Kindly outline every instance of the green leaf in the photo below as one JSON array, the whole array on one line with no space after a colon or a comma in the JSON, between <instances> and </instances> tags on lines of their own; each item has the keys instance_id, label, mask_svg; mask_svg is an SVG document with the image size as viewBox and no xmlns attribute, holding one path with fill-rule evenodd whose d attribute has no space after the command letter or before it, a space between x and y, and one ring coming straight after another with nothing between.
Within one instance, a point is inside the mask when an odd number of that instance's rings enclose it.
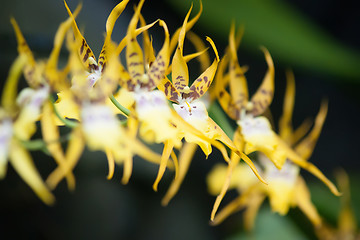
<instances>
[{"instance_id":1,"label":"green leaf","mask_svg":"<svg viewBox=\"0 0 360 240\"><path fill-rule=\"evenodd\" d=\"M259 46L262 45L268 48L275 61L279 61L292 67L300 67L306 70L324 73L335 76L348 81L360 82L360 53L343 45L294 9L290 4L280 0L229 0L225 1L211 0L203 1L204 9L203 13L198 22L195 26L200 27L205 33L213 38L215 42L220 40L227 42L231 22L234 20L237 27L243 25L245 28L245 32L242 46L253 51L260 53ZM166 1L183 15L188 11L192 1L188 0L184 1ZM195 6L193 12L197 11L199 3L195 0Z\"/></svg>"}]
</instances>

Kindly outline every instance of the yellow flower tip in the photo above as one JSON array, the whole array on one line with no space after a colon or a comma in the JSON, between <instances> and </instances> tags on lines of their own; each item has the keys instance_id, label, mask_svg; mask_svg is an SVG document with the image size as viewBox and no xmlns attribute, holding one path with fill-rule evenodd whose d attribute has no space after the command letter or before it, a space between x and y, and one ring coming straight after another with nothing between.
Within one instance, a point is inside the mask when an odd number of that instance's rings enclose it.
<instances>
[{"instance_id":1,"label":"yellow flower tip","mask_svg":"<svg viewBox=\"0 0 360 240\"><path fill-rule=\"evenodd\" d=\"M159 191L158 190L158 186L160 179L156 179L152 187L155 192ZM168 203L167 201L166 206Z\"/></svg>"},{"instance_id":2,"label":"yellow flower tip","mask_svg":"<svg viewBox=\"0 0 360 240\"><path fill-rule=\"evenodd\" d=\"M211 45L215 53L216 57L216 61L219 62L220 60L218 53L218 52L215 45L213 41L210 37L207 36L206 39Z\"/></svg>"}]
</instances>

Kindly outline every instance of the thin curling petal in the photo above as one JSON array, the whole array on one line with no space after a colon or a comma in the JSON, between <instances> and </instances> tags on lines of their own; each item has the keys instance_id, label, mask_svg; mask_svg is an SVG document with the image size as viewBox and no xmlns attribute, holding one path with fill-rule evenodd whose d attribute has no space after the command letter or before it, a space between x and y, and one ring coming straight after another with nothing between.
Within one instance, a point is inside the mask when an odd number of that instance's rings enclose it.
<instances>
[{"instance_id":1,"label":"thin curling petal","mask_svg":"<svg viewBox=\"0 0 360 240\"><path fill-rule=\"evenodd\" d=\"M81 127L76 127L71 134L65 156L66 158L66 165L68 168L65 173L63 170L60 166L55 169L48 177L46 181L46 183L49 187L49 188L53 190L66 175L67 172L71 172L75 167L80 158L85 146L85 142L81 132Z\"/></svg>"},{"instance_id":2,"label":"thin curling petal","mask_svg":"<svg viewBox=\"0 0 360 240\"><path fill-rule=\"evenodd\" d=\"M319 112L315 120L315 124L312 130L295 148L295 152L297 152L302 158L306 160L310 158L314 149L321 132L323 125L325 121L328 109L328 105L327 101L323 101Z\"/></svg>"},{"instance_id":3,"label":"thin curling petal","mask_svg":"<svg viewBox=\"0 0 360 240\"><path fill-rule=\"evenodd\" d=\"M75 42L78 53L81 60L85 68L90 70L91 69L95 70L98 69L97 63L96 63L95 59L96 59L91 49L88 45L85 39L80 32L77 25L75 21L75 19L65 0L64 1L64 3L66 8L69 15L72 19L72 26L75 37Z\"/></svg>"},{"instance_id":4,"label":"thin curling petal","mask_svg":"<svg viewBox=\"0 0 360 240\"><path fill-rule=\"evenodd\" d=\"M303 178L302 177L298 177L296 185L295 198L296 203L297 205L301 210L310 220L314 226L320 226L322 221L320 216L315 207L311 201L310 192L307 187Z\"/></svg>"},{"instance_id":5,"label":"thin curling petal","mask_svg":"<svg viewBox=\"0 0 360 240\"><path fill-rule=\"evenodd\" d=\"M144 55L146 64L150 67L155 60L156 59L154 50L152 44L152 37L151 39L147 30L145 31L144 31L142 36L143 38L143 43ZM141 13L140 16L140 21L141 27L145 27L146 26L146 22Z\"/></svg>"},{"instance_id":6,"label":"thin curling petal","mask_svg":"<svg viewBox=\"0 0 360 240\"><path fill-rule=\"evenodd\" d=\"M10 112L14 111L15 108L16 110L16 104L17 90L19 81L22 71L23 67L24 67L28 60L28 58L27 57L23 55L19 55L11 66L8 77L7 78L5 82L5 83L1 97L1 104L5 111Z\"/></svg>"},{"instance_id":7,"label":"thin curling petal","mask_svg":"<svg viewBox=\"0 0 360 240\"><path fill-rule=\"evenodd\" d=\"M144 2L143 0L142 0L137 7L133 17L132 18L129 25L127 34L129 37L127 40L126 58L128 71L132 79L133 84L141 85L141 83L147 84L149 80L147 76L145 75L143 53L141 48L136 39L136 35L135 31L139 18L140 11Z\"/></svg>"},{"instance_id":8,"label":"thin curling petal","mask_svg":"<svg viewBox=\"0 0 360 240\"><path fill-rule=\"evenodd\" d=\"M204 54L200 54L199 56L200 68L202 72L205 71L210 64L210 57L207 51L206 50L207 48L201 38L193 32L191 31L189 31L186 36L194 46L196 51L199 53L204 52Z\"/></svg>"},{"instance_id":9,"label":"thin curling petal","mask_svg":"<svg viewBox=\"0 0 360 240\"><path fill-rule=\"evenodd\" d=\"M58 128L53 117L54 113L52 104L49 100L44 104L43 108L41 120L41 126L43 139L47 144L47 148L51 154L54 159L65 174L69 190L73 190L75 187L75 178L72 173L67 171L68 168L67 163L61 144L59 140L60 136Z\"/></svg>"},{"instance_id":10,"label":"thin curling petal","mask_svg":"<svg viewBox=\"0 0 360 240\"><path fill-rule=\"evenodd\" d=\"M58 64L58 60L62 44L64 40L65 36L65 35L70 27L71 27L73 20L74 17L75 19L81 10L82 4L78 5L73 15L73 18L71 17L70 17L65 21L61 23L56 33L54 40L54 46L52 50L46 65L47 65L47 69L56 69Z\"/></svg>"},{"instance_id":11,"label":"thin curling petal","mask_svg":"<svg viewBox=\"0 0 360 240\"><path fill-rule=\"evenodd\" d=\"M106 149L105 152L107 157L108 163L108 167L109 169L107 177L108 180L112 179L112 178L114 174L115 164L115 160L113 155L111 151L112 150Z\"/></svg>"},{"instance_id":12,"label":"thin curling petal","mask_svg":"<svg viewBox=\"0 0 360 240\"><path fill-rule=\"evenodd\" d=\"M295 80L293 72L291 70L287 70L286 73L286 81L287 79L286 89L283 106L283 113L279 121L279 135L286 143L291 144L292 132L293 134L292 119L293 112L295 97Z\"/></svg>"},{"instance_id":13,"label":"thin curling petal","mask_svg":"<svg viewBox=\"0 0 360 240\"><path fill-rule=\"evenodd\" d=\"M150 90L154 89L165 77L165 72L168 67L170 55L169 52L169 34L167 26L165 22L161 20L159 22L160 26L162 26L164 30L165 36L165 40L162 48L158 54L155 61L152 64L148 72L149 79L148 88Z\"/></svg>"},{"instance_id":14,"label":"thin curling petal","mask_svg":"<svg viewBox=\"0 0 360 240\"><path fill-rule=\"evenodd\" d=\"M333 183L319 170L316 166L311 163L306 161L290 148L283 142L281 142L282 146L286 149L286 153L288 157L288 159L297 165L304 169L308 171L322 181L330 190L333 194L337 196L341 196L341 194Z\"/></svg>"},{"instance_id":15,"label":"thin curling petal","mask_svg":"<svg viewBox=\"0 0 360 240\"><path fill-rule=\"evenodd\" d=\"M210 86L214 78L217 67L218 66L219 58L216 47L212 40L208 37L207 36L206 40L209 41L215 53L216 57L216 58L210 67L205 70L193 83L190 88L190 92L188 93L184 93L183 96L184 98L188 98L192 101L197 99L204 95Z\"/></svg>"},{"instance_id":16,"label":"thin curling petal","mask_svg":"<svg viewBox=\"0 0 360 240\"><path fill-rule=\"evenodd\" d=\"M36 63L32 53L23 35L22 34L20 29L16 21L12 16L10 20L14 29L17 40L18 46L18 51L20 55L23 55L27 56L27 62L30 66L31 67L35 67Z\"/></svg>"},{"instance_id":17,"label":"thin curling petal","mask_svg":"<svg viewBox=\"0 0 360 240\"><path fill-rule=\"evenodd\" d=\"M103 69L105 65L107 61L106 55L107 57L107 46L111 41L111 37L115 23L127 5L129 1L130 0L123 0L113 8L110 14L107 19L106 24L106 35L104 43L98 59L98 65L102 67Z\"/></svg>"},{"instance_id":18,"label":"thin curling petal","mask_svg":"<svg viewBox=\"0 0 360 240\"><path fill-rule=\"evenodd\" d=\"M10 162L16 171L21 177L32 189L43 202L49 205L55 204L55 198L49 190L43 181L34 164L29 153L14 139L11 144L11 148L9 156L10 158Z\"/></svg>"},{"instance_id":19,"label":"thin curling petal","mask_svg":"<svg viewBox=\"0 0 360 240\"><path fill-rule=\"evenodd\" d=\"M237 114L236 115L236 119L239 119L241 110L247 105L249 99L247 81L241 68L238 62L237 55L237 50L235 40L235 28L233 24L230 31L229 39L230 51L229 69L230 81L230 93L232 97L232 102L233 106L236 110L235 109L233 115Z\"/></svg>"},{"instance_id":20,"label":"thin curling petal","mask_svg":"<svg viewBox=\"0 0 360 240\"><path fill-rule=\"evenodd\" d=\"M173 150L174 144L171 140L167 140L164 144L164 147L161 159L160 165L156 179L153 185L154 192L158 190L158 185L165 171L168 159L169 159L170 155Z\"/></svg>"},{"instance_id":21,"label":"thin curling petal","mask_svg":"<svg viewBox=\"0 0 360 240\"><path fill-rule=\"evenodd\" d=\"M167 206L171 199L175 196L179 189L187 173L192 159L194 155L197 148L197 144L191 143L186 142L183 147L180 153L179 160L179 169L177 177L173 180L168 190L162 200L161 203L163 206Z\"/></svg>"},{"instance_id":22,"label":"thin curling petal","mask_svg":"<svg viewBox=\"0 0 360 240\"><path fill-rule=\"evenodd\" d=\"M200 8L198 13L194 18L190 20L186 26L185 32L186 30L186 32L190 30L198 20L200 17L203 10L202 1L200 1ZM170 44L170 53L172 53L175 48L177 44L180 33L182 28L180 28L176 30L171 39ZM191 7L192 9L192 4Z\"/></svg>"},{"instance_id":23,"label":"thin curling petal","mask_svg":"<svg viewBox=\"0 0 360 240\"><path fill-rule=\"evenodd\" d=\"M263 113L271 103L273 98L274 92L274 74L275 76L274 64L269 52L268 51L265 47L261 47L261 50L264 52L266 61L268 66L268 70L261 85L254 95L253 95L251 99L252 107L248 110L254 115L252 116L257 116Z\"/></svg>"},{"instance_id":24,"label":"thin curling petal","mask_svg":"<svg viewBox=\"0 0 360 240\"><path fill-rule=\"evenodd\" d=\"M261 206L264 201L266 196L264 194L258 193L253 193L251 196L251 200L250 200L248 205L244 213L244 220L245 230L250 231L254 228L254 226L257 214Z\"/></svg>"},{"instance_id":25,"label":"thin curling petal","mask_svg":"<svg viewBox=\"0 0 360 240\"><path fill-rule=\"evenodd\" d=\"M174 86L181 94L185 93L189 93L189 89L188 85L189 81L189 77L188 68L185 60L183 56L183 46L186 30L186 25L190 14L192 9L192 5L191 7L187 14L185 18L181 29L180 32L178 40L178 46L175 52L172 62L172 81Z\"/></svg>"}]
</instances>

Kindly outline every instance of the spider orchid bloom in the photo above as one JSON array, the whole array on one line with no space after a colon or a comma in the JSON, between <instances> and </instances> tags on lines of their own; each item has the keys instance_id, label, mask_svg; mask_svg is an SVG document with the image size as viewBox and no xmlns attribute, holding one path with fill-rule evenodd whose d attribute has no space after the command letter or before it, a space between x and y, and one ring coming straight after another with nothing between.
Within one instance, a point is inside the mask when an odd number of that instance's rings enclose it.
<instances>
[{"instance_id":1,"label":"spider orchid bloom","mask_svg":"<svg viewBox=\"0 0 360 240\"><path fill-rule=\"evenodd\" d=\"M360 239L360 233L357 226L356 222L356 218L354 214L354 211L351 205L351 201L350 184L349 177L344 170L340 170L336 172L336 177L339 187L343 194L341 198L341 203L339 215L338 214L337 228L336 228L324 223L319 227L315 226L316 233L319 239L324 240L329 240L352 239Z\"/></svg>"},{"instance_id":2,"label":"spider orchid bloom","mask_svg":"<svg viewBox=\"0 0 360 240\"><path fill-rule=\"evenodd\" d=\"M192 9L191 7L185 18L184 22L179 34L178 42L178 46L175 52L172 63L172 83L168 78L164 78L161 84L158 85L158 88L163 91L169 100L174 102L173 107L180 117L204 135L207 139L201 138L192 131L183 131L186 142L198 144L207 157L212 151L211 145L213 145L221 150L225 158L228 162L228 157L226 151L223 151L224 146L215 141L218 140L226 145L233 151L242 156L252 169L257 176L262 180L255 167L249 158L239 151L233 143L222 130L209 116L205 104L198 99L204 95L210 86L214 77L218 65L219 59L215 45L212 40L208 37L206 39L212 47L215 53L216 57L212 64L196 79L190 87L188 86L189 82L189 75L186 60L183 54L183 48L184 40L187 28L187 22ZM191 161L191 154L183 154L188 157L182 160L182 168L181 178L175 179L170 187L169 191L163 200L165 206L176 193ZM192 149L191 152L194 152L193 147L189 147L186 149Z\"/></svg>"},{"instance_id":3,"label":"spider orchid bloom","mask_svg":"<svg viewBox=\"0 0 360 240\"><path fill-rule=\"evenodd\" d=\"M157 191L157 186L166 168L168 160L171 154L176 163L176 157L173 151L173 147L181 147L181 137L179 137L179 132L172 122L172 112L164 93L158 90L154 90L159 83L165 76L165 72L168 67L169 61L169 34L166 24L161 20L158 21L160 26L164 28L165 40L163 46L155 58L151 42L146 32L147 28L143 19L140 14L141 9L144 1L140 1L130 22L128 29L126 38L127 42L126 49L126 55L127 71L118 60L119 67L120 85L129 92L131 92L134 100L134 106L128 120L129 121L130 135L135 138L138 130L141 137L148 142L164 143L164 147L158 174L153 186L153 190ZM135 37L141 32L135 29L140 18L142 26L139 30L144 28L144 52L140 47Z\"/></svg>"},{"instance_id":4,"label":"spider orchid bloom","mask_svg":"<svg viewBox=\"0 0 360 240\"><path fill-rule=\"evenodd\" d=\"M57 163L62 169L66 168L65 159L61 144L59 141L60 135L57 126L52 117L53 113L52 103L49 99L51 90L63 89L66 85L66 75L67 69L60 71L57 69L59 53L66 33L71 26L71 17L61 23L56 33L54 41L54 46L50 55L47 61L35 61L32 52L27 44L15 19L11 18L11 22L15 31L16 39L17 37L19 55L28 58L23 70L25 79L30 87L23 89L20 93L16 101L17 105L20 109L17 120L14 124L14 134L19 138L26 141L29 140L36 130L36 123L40 118L43 137L47 148ZM73 189L75 182L73 175L70 173L66 175L69 189ZM75 10L75 16L80 12L81 5Z\"/></svg>"},{"instance_id":5,"label":"spider orchid bloom","mask_svg":"<svg viewBox=\"0 0 360 240\"><path fill-rule=\"evenodd\" d=\"M0 115L0 178L4 178L6 173L7 163L7 158L15 170L20 176L32 189L43 202L49 205L54 203L55 199L51 192L48 189L37 170L30 154L23 145L21 139L16 136L14 126L17 120L16 117L19 113L15 100L18 82L24 67L29 61L26 55L19 55L11 67L10 72L5 84L1 100Z\"/></svg>"},{"instance_id":6,"label":"spider orchid bloom","mask_svg":"<svg viewBox=\"0 0 360 240\"><path fill-rule=\"evenodd\" d=\"M219 188L213 183L221 178L225 180L226 189L238 185L242 195L225 207L215 216L215 211L214 214L213 224L216 225L220 223L228 216L234 212L243 208L247 209L244 216L247 229L252 230L257 211L267 195L270 201L270 205L273 211L283 215L287 214L290 207L298 206L316 227L321 225L321 219L310 199L310 194L303 178L299 175L300 167L289 160L285 162L282 169L276 168L265 154L260 153L259 158L268 185L256 183L248 186L244 188L244 183L236 180L239 176L234 175L243 167L240 163L236 166L222 167L220 170L216 169L209 175L208 180L209 189L216 189L211 191L216 194ZM300 138L304 137L307 128L302 125L294 132L291 126L291 117L293 108L295 89L294 79L292 74L288 74L288 85L285 97L284 106L284 113L280 122L280 136L284 137L284 141L292 145ZM295 151L302 159L307 160L311 155L315 146L327 114L327 104L325 101L321 106L320 110L316 118L312 131L295 146ZM332 188L333 192L339 193L335 187L328 179L318 176L324 176L314 171L310 171L327 185ZM242 181L251 181L245 173ZM211 179L215 177L220 176L218 179Z\"/></svg>"},{"instance_id":7,"label":"spider orchid bloom","mask_svg":"<svg viewBox=\"0 0 360 240\"><path fill-rule=\"evenodd\" d=\"M72 77L72 86L66 94L72 96L73 104L78 104L79 114L79 132L78 137L83 138L89 149L95 151L102 151L106 153L109 164L109 169L108 180L113 176L115 163L124 163L124 173L122 181L125 185L128 182L132 171L132 160L133 154L137 154L150 162L159 162L160 157L139 142L130 138L126 129L122 127L120 122L106 101L111 94L117 89L117 77L118 65L116 64L115 47L114 43L109 42L106 48L109 60L106 68L103 72L101 78L97 80L96 84L90 88L88 84L88 75L77 53L76 37L75 40L68 39L68 43L70 51L70 62ZM49 181L52 185L56 185L62 176L54 172ZM74 162L72 162L69 171L75 166L78 159L73 158ZM84 145L78 144L78 149L83 148Z\"/></svg>"}]
</instances>

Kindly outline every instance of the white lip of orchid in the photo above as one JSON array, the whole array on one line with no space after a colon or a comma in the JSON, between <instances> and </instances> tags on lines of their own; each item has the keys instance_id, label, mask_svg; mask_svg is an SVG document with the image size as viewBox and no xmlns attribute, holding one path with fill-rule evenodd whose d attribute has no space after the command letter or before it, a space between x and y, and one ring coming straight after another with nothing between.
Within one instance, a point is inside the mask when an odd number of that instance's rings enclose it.
<instances>
[{"instance_id":1,"label":"white lip of orchid","mask_svg":"<svg viewBox=\"0 0 360 240\"><path fill-rule=\"evenodd\" d=\"M273 133L269 122L268 119L262 116L256 117L251 116L253 115L246 115L240 119L240 120L236 123L241 126L241 130L243 135L248 136L260 134L258 135L270 135Z\"/></svg>"},{"instance_id":2,"label":"white lip of orchid","mask_svg":"<svg viewBox=\"0 0 360 240\"><path fill-rule=\"evenodd\" d=\"M166 97L163 92L162 92L158 90L155 90L150 92L146 91L140 91L135 93L134 96L136 103L136 111L140 119L146 119L149 114L159 113L161 112L166 114L170 113L170 109Z\"/></svg>"},{"instance_id":3,"label":"white lip of orchid","mask_svg":"<svg viewBox=\"0 0 360 240\"><path fill-rule=\"evenodd\" d=\"M173 104L173 106L175 110L184 120L188 121L195 120L199 120L203 121L207 120L208 116L208 114L204 103L200 101L189 102L185 101L185 102L178 104Z\"/></svg>"},{"instance_id":4,"label":"white lip of orchid","mask_svg":"<svg viewBox=\"0 0 360 240\"><path fill-rule=\"evenodd\" d=\"M10 142L13 135L13 127L11 119L6 118L1 120L0 121L0 155L1 155L0 159L6 159L9 149Z\"/></svg>"},{"instance_id":5,"label":"white lip of orchid","mask_svg":"<svg viewBox=\"0 0 360 240\"><path fill-rule=\"evenodd\" d=\"M89 133L94 132L98 132L99 130L103 130L103 134L114 132L115 129L119 127L119 125L118 121L109 107L105 105L93 105L87 104L82 107L81 115L82 123L82 124L84 131Z\"/></svg>"},{"instance_id":6,"label":"white lip of orchid","mask_svg":"<svg viewBox=\"0 0 360 240\"><path fill-rule=\"evenodd\" d=\"M36 109L40 109L44 101L48 98L49 94L49 86L46 85L42 87L37 89L27 88L23 89L20 93L16 101L18 105L24 107L28 107Z\"/></svg>"},{"instance_id":7,"label":"white lip of orchid","mask_svg":"<svg viewBox=\"0 0 360 240\"><path fill-rule=\"evenodd\" d=\"M290 185L291 185L295 184L297 177L299 174L300 169L299 167L288 160L286 160L286 161L281 169L276 168L269 158L268 158L263 154L259 153L259 160L261 164L264 169L265 175L265 177L269 183L272 181L281 181Z\"/></svg>"}]
</instances>

